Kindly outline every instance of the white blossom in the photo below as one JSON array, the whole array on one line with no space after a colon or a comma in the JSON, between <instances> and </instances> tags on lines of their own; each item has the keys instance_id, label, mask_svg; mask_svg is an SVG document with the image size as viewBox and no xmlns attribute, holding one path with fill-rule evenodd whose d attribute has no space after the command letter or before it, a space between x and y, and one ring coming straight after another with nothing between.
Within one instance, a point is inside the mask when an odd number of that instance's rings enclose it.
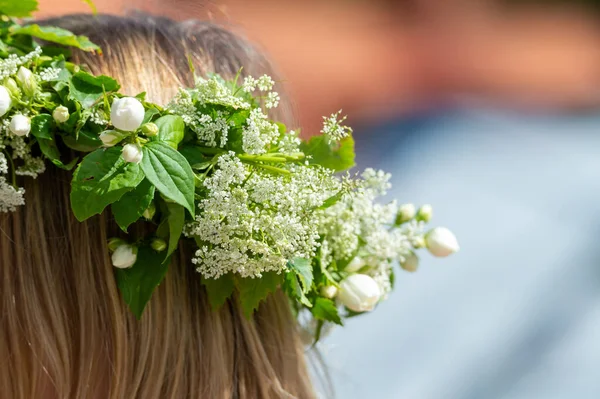
<instances>
[{"instance_id":1,"label":"white blossom","mask_svg":"<svg viewBox=\"0 0 600 399\"><path fill-rule=\"evenodd\" d=\"M21 65L18 70L16 77L18 83L25 94L29 96L33 96L37 90L37 77L33 74L31 70Z\"/></svg>"},{"instance_id":2,"label":"white blossom","mask_svg":"<svg viewBox=\"0 0 600 399\"><path fill-rule=\"evenodd\" d=\"M27 153L22 158L24 163L18 167L15 171L16 175L27 176L34 178L37 178L39 174L45 172L45 166L44 159L40 157L34 157Z\"/></svg>"},{"instance_id":3,"label":"white blossom","mask_svg":"<svg viewBox=\"0 0 600 399\"><path fill-rule=\"evenodd\" d=\"M133 97L124 97L122 98L116 98L113 102L111 108L111 123L116 128L123 131L134 131L139 128L142 123L144 117L145 111L144 107L140 101Z\"/></svg>"},{"instance_id":4,"label":"white blossom","mask_svg":"<svg viewBox=\"0 0 600 399\"><path fill-rule=\"evenodd\" d=\"M69 112L68 108L62 105L56 107L53 112L52 115L54 120L58 123L62 123L66 122L69 118Z\"/></svg>"},{"instance_id":5,"label":"white blossom","mask_svg":"<svg viewBox=\"0 0 600 399\"><path fill-rule=\"evenodd\" d=\"M382 295L380 288L376 281L370 276L362 274L354 274L349 276L341 282L339 292L337 298L342 304L351 310L357 312L372 311L379 301Z\"/></svg>"},{"instance_id":6,"label":"white blossom","mask_svg":"<svg viewBox=\"0 0 600 399\"><path fill-rule=\"evenodd\" d=\"M99 138L102 142L103 143L103 147L111 147L121 142L126 136L126 135L120 132L112 130L107 130L102 132L99 136Z\"/></svg>"},{"instance_id":7,"label":"white blossom","mask_svg":"<svg viewBox=\"0 0 600 399\"><path fill-rule=\"evenodd\" d=\"M264 92L272 90L275 83L271 77L267 75L263 75L256 80L256 84L259 90Z\"/></svg>"},{"instance_id":8,"label":"white blossom","mask_svg":"<svg viewBox=\"0 0 600 399\"><path fill-rule=\"evenodd\" d=\"M10 54L6 59L0 60L0 79L4 79L12 75L16 74L19 67L26 64L39 57L42 53L42 47L37 47L31 52L25 55L20 57L15 54Z\"/></svg>"},{"instance_id":9,"label":"white blossom","mask_svg":"<svg viewBox=\"0 0 600 399\"><path fill-rule=\"evenodd\" d=\"M401 263L401 267L405 270L410 272L414 272L418 269L419 263L419 259L415 253L411 251L408 255L405 256L403 261Z\"/></svg>"},{"instance_id":10,"label":"white blossom","mask_svg":"<svg viewBox=\"0 0 600 399\"><path fill-rule=\"evenodd\" d=\"M327 285L329 286L322 286L320 292L321 296L326 297L324 298L332 299L336 296L338 292L338 288L337 287L332 285Z\"/></svg>"},{"instance_id":11,"label":"white blossom","mask_svg":"<svg viewBox=\"0 0 600 399\"><path fill-rule=\"evenodd\" d=\"M114 267L123 269L132 267L135 263L137 259L137 247L128 244L124 244L117 247L115 251L113 252L111 260Z\"/></svg>"},{"instance_id":12,"label":"white blossom","mask_svg":"<svg viewBox=\"0 0 600 399\"><path fill-rule=\"evenodd\" d=\"M28 136L31 129L31 122L29 118L21 114L17 114L12 117L9 127L10 131L17 136Z\"/></svg>"},{"instance_id":13,"label":"white blossom","mask_svg":"<svg viewBox=\"0 0 600 399\"><path fill-rule=\"evenodd\" d=\"M437 227L426 233L425 238L426 246L430 253L437 257L445 257L457 252L460 248L456 236L448 229L444 227Z\"/></svg>"},{"instance_id":14,"label":"white blossom","mask_svg":"<svg viewBox=\"0 0 600 399\"><path fill-rule=\"evenodd\" d=\"M53 81L57 80L62 69L53 67L47 67L40 71L38 75L40 80L40 81L45 82Z\"/></svg>"},{"instance_id":15,"label":"white blossom","mask_svg":"<svg viewBox=\"0 0 600 399\"><path fill-rule=\"evenodd\" d=\"M10 212L15 211L16 207L20 206L25 204L24 198L25 190L22 188L16 188L9 184L3 176L0 176L0 212Z\"/></svg>"},{"instance_id":16,"label":"white blossom","mask_svg":"<svg viewBox=\"0 0 600 399\"><path fill-rule=\"evenodd\" d=\"M10 109L12 105L12 100L9 92L5 86L0 86L0 117L6 114Z\"/></svg>"},{"instance_id":17,"label":"white blossom","mask_svg":"<svg viewBox=\"0 0 600 399\"><path fill-rule=\"evenodd\" d=\"M415 217L416 213L416 209L414 204L410 203L406 204L404 204L399 207L396 219L396 224L401 224L413 219Z\"/></svg>"},{"instance_id":18,"label":"white blossom","mask_svg":"<svg viewBox=\"0 0 600 399\"><path fill-rule=\"evenodd\" d=\"M143 157L142 147L138 144L133 144L129 143L131 144L127 144L123 147L122 154L123 159L127 162L134 163L140 163Z\"/></svg>"},{"instance_id":19,"label":"white blossom","mask_svg":"<svg viewBox=\"0 0 600 399\"><path fill-rule=\"evenodd\" d=\"M269 109L277 107L280 101L280 97L278 93L276 92L269 92L267 96L265 103L266 108L270 108Z\"/></svg>"},{"instance_id":20,"label":"white blossom","mask_svg":"<svg viewBox=\"0 0 600 399\"><path fill-rule=\"evenodd\" d=\"M246 125L243 132L243 150L249 154L260 154L265 153L270 145L275 143L279 136L279 131L277 125L269 121L267 116L258 108L252 110L246 121Z\"/></svg>"},{"instance_id":21,"label":"white blossom","mask_svg":"<svg viewBox=\"0 0 600 399\"><path fill-rule=\"evenodd\" d=\"M346 120L346 115L340 119L339 118L342 111L341 110L328 117L323 117L324 122L321 132L327 139L331 143L337 142L344 138L348 136L352 133L352 129L348 127L341 124Z\"/></svg>"}]
</instances>

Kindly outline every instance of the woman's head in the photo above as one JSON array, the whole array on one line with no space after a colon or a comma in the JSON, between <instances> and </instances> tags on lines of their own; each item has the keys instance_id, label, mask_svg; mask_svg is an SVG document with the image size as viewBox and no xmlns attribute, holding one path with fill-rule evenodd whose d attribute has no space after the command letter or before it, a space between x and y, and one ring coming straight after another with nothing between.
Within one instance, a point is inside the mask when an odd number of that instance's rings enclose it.
<instances>
[{"instance_id":1,"label":"woman's head","mask_svg":"<svg viewBox=\"0 0 600 399\"><path fill-rule=\"evenodd\" d=\"M37 179L25 179L27 206L8 214L0 214L0 305L2 309L0 327L0 397L15 398L251 398L312 397L296 326L284 295L278 293L268 298L251 321L245 319L234 300L228 302L218 311L211 310L199 277L185 260L192 258L184 246L174 257L164 281L154 295L140 321L135 320L122 301L117 290L106 245L107 238L120 234L109 212L80 224L71 214L69 201L70 173L51 168ZM190 57L199 76L214 72L230 78L243 66L243 73L257 75L270 72L266 60L235 35L210 23L192 22L176 23L166 19L141 15L128 18L105 16L71 16L46 22L88 36L103 48L104 56L74 53L74 61L88 66L93 73L111 75L122 84L122 92L133 95L145 91L151 101L165 104L180 86L191 86L193 79L187 62ZM136 225L129 228L141 234L145 226Z\"/></svg>"}]
</instances>

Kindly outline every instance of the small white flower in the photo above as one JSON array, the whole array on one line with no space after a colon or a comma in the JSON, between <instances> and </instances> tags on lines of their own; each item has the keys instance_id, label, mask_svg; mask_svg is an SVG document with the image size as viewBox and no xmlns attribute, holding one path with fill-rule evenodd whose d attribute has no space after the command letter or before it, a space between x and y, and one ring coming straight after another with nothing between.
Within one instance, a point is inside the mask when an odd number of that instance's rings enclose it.
<instances>
[{"instance_id":1,"label":"small white flower","mask_svg":"<svg viewBox=\"0 0 600 399\"><path fill-rule=\"evenodd\" d=\"M106 130L108 131L103 131L99 136L100 139L103 143L103 147L111 147L117 144L122 141L125 136L125 135L119 132L112 130Z\"/></svg>"},{"instance_id":2,"label":"small white flower","mask_svg":"<svg viewBox=\"0 0 600 399\"><path fill-rule=\"evenodd\" d=\"M357 312L372 311L381 297L381 291L379 286L373 278L367 275L361 274L352 274L341 282L339 291L338 298L342 304L351 310Z\"/></svg>"},{"instance_id":3,"label":"small white flower","mask_svg":"<svg viewBox=\"0 0 600 399\"><path fill-rule=\"evenodd\" d=\"M354 273L358 271L365 266L365 262L361 257L357 256L346 266L347 267L343 270L350 273Z\"/></svg>"},{"instance_id":4,"label":"small white flower","mask_svg":"<svg viewBox=\"0 0 600 399\"><path fill-rule=\"evenodd\" d=\"M112 263L114 267L123 269L132 267L135 263L137 259L137 254L138 250L137 247L128 244L124 244L116 248L112 255Z\"/></svg>"},{"instance_id":5,"label":"small white flower","mask_svg":"<svg viewBox=\"0 0 600 399\"><path fill-rule=\"evenodd\" d=\"M414 204L410 203L406 204L404 204L399 207L396 219L396 224L398 225L406 222L413 219L415 217L416 213L416 209Z\"/></svg>"},{"instance_id":6,"label":"small white flower","mask_svg":"<svg viewBox=\"0 0 600 399\"><path fill-rule=\"evenodd\" d=\"M420 221L429 222L431 219L433 215L433 209L431 205L427 204L426 204L422 206L421 206L417 213L416 218Z\"/></svg>"},{"instance_id":7,"label":"small white flower","mask_svg":"<svg viewBox=\"0 0 600 399\"><path fill-rule=\"evenodd\" d=\"M123 148L122 153L122 157L126 162L135 163L140 163L143 157L142 147L138 144L126 144Z\"/></svg>"},{"instance_id":8,"label":"small white flower","mask_svg":"<svg viewBox=\"0 0 600 399\"><path fill-rule=\"evenodd\" d=\"M61 105L57 107L53 111L52 115L55 121L59 123L63 123L67 121L69 118L69 111L67 107Z\"/></svg>"},{"instance_id":9,"label":"small white flower","mask_svg":"<svg viewBox=\"0 0 600 399\"><path fill-rule=\"evenodd\" d=\"M430 253L437 257L445 257L460 250L456 236L448 229L444 227L437 227L429 231L425 236L425 242Z\"/></svg>"},{"instance_id":10,"label":"small white flower","mask_svg":"<svg viewBox=\"0 0 600 399\"><path fill-rule=\"evenodd\" d=\"M418 269L419 263L419 259L415 253L411 251L405 258L403 262L401 262L401 267L405 270L409 272L414 272Z\"/></svg>"},{"instance_id":11,"label":"small white flower","mask_svg":"<svg viewBox=\"0 0 600 399\"><path fill-rule=\"evenodd\" d=\"M335 286L331 285L327 286L323 286L320 291L321 295L322 296L329 299L333 299L337 294L339 289Z\"/></svg>"},{"instance_id":12,"label":"small white flower","mask_svg":"<svg viewBox=\"0 0 600 399\"><path fill-rule=\"evenodd\" d=\"M8 112L11 107L12 103L12 100L9 92L5 86L0 86L0 117L4 115Z\"/></svg>"},{"instance_id":13,"label":"small white flower","mask_svg":"<svg viewBox=\"0 0 600 399\"><path fill-rule=\"evenodd\" d=\"M9 127L10 131L17 136L27 136L31 129L31 122L29 118L21 114L17 114L12 117Z\"/></svg>"},{"instance_id":14,"label":"small white flower","mask_svg":"<svg viewBox=\"0 0 600 399\"><path fill-rule=\"evenodd\" d=\"M20 84L21 88L26 95L31 96L36 92L37 88L37 82L35 77L31 71L27 68L20 66L18 70L16 78L18 83Z\"/></svg>"},{"instance_id":15,"label":"small white flower","mask_svg":"<svg viewBox=\"0 0 600 399\"><path fill-rule=\"evenodd\" d=\"M139 128L143 120L145 112L143 105L138 99L131 97L125 97L121 98L118 98L113 101L111 109L111 123L118 129L125 131L134 131Z\"/></svg>"}]
</instances>

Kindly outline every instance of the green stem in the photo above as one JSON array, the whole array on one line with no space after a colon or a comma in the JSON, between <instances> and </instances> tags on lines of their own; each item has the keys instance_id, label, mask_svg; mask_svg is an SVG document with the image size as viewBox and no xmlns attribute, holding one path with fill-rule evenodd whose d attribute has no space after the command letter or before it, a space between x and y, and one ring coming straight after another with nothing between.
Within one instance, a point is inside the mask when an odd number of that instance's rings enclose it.
<instances>
[{"instance_id":1,"label":"green stem","mask_svg":"<svg viewBox=\"0 0 600 399\"><path fill-rule=\"evenodd\" d=\"M9 161L10 165L11 172L12 176L12 184L16 189L16 171L13 159L12 158L8 153L7 151L3 151L4 155L5 153L5 158Z\"/></svg>"},{"instance_id":2,"label":"green stem","mask_svg":"<svg viewBox=\"0 0 600 399\"><path fill-rule=\"evenodd\" d=\"M268 165L256 163L252 163L252 165L263 169L269 171L280 174L290 175L292 173L288 170Z\"/></svg>"}]
</instances>

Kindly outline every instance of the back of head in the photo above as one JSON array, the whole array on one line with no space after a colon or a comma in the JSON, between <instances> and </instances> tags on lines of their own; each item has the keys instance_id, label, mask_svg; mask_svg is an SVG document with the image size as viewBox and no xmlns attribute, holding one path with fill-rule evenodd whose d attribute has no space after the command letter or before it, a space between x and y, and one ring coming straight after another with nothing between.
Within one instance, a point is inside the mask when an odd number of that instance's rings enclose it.
<instances>
[{"instance_id":1,"label":"back of head","mask_svg":"<svg viewBox=\"0 0 600 399\"><path fill-rule=\"evenodd\" d=\"M36 179L24 179L28 206L11 213L0 213L0 302L2 309L0 328L0 397L20 399L41 398L250 398L313 397L294 318L284 294L276 293L265 302L251 320L245 319L235 300L228 301L218 312L211 309L199 276L186 261L192 257L183 244L172 261L165 279L154 295L140 321L136 320L123 303L117 289L106 244L108 237L119 235L116 223L106 213L81 224L71 214L69 201L70 173L53 168ZM87 36L104 49L104 56L74 53L75 62L87 65L93 73L111 75L123 85L122 92L133 95L146 91L150 101L165 104L178 88L193 84L188 62L190 56L199 75L215 72L229 79L243 66L243 74L257 75L270 72L266 60L235 35L210 23L196 22L177 23L166 19L140 15L131 17L99 16L70 16L45 22Z\"/></svg>"}]
</instances>

